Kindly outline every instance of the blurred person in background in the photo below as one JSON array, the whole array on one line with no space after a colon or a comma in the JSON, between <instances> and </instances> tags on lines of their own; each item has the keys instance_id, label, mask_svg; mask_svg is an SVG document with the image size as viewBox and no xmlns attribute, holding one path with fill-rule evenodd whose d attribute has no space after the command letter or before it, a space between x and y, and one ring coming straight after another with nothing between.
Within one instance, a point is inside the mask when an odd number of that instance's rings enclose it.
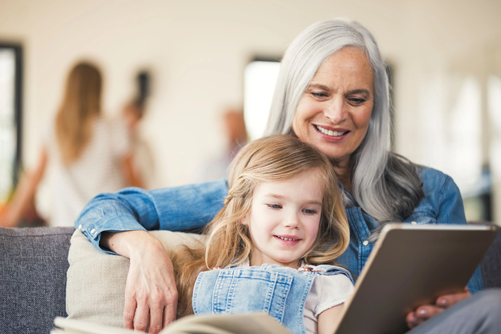
<instances>
[{"instance_id":1,"label":"blurred person in background","mask_svg":"<svg viewBox=\"0 0 501 334\"><path fill-rule=\"evenodd\" d=\"M243 111L241 109L233 108L227 108L222 115L222 122L226 138L226 145L220 153L205 160L197 166L193 173L192 182L197 183L213 181L228 177L228 168L231 162L239 151L247 142L248 137L245 124Z\"/></svg>"},{"instance_id":2,"label":"blurred person in background","mask_svg":"<svg viewBox=\"0 0 501 334\"><path fill-rule=\"evenodd\" d=\"M135 78L136 86L136 90L135 97L128 103L124 107L122 111L122 116L129 132L131 143L131 147L134 157L134 167L141 176L146 189L150 189L155 188L155 160L150 146L142 135L140 125L143 119L147 109L147 100L150 95L151 79L151 74L147 71L140 71Z\"/></svg>"},{"instance_id":3,"label":"blurred person in background","mask_svg":"<svg viewBox=\"0 0 501 334\"><path fill-rule=\"evenodd\" d=\"M86 203L98 193L115 191L126 186L135 186L142 187L143 183L134 168L129 139L125 125L120 121L109 119L103 116L101 107L102 77L99 69L93 64L86 62L80 62L73 67L68 76L61 106L54 121L47 126L44 133L38 161L33 171L23 175L12 199L0 217L0 227L15 227L32 201L38 186L49 165L53 169L49 179L52 197L49 221L49 226L71 226Z\"/></svg>"}]
</instances>

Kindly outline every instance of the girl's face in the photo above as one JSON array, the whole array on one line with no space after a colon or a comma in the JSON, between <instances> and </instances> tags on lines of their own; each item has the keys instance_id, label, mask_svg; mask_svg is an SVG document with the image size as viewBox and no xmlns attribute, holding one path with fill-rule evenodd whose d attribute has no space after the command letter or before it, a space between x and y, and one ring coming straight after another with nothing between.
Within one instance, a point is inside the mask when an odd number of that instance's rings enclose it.
<instances>
[{"instance_id":1,"label":"girl's face","mask_svg":"<svg viewBox=\"0 0 501 334\"><path fill-rule=\"evenodd\" d=\"M346 47L332 55L320 66L303 95L298 104L293 121L292 127L294 132L301 141L308 143L320 150L339 165L344 166L348 164L351 155L360 145L367 132L374 102L373 83L373 70L364 52L357 47Z\"/></svg>"},{"instance_id":2,"label":"girl's face","mask_svg":"<svg viewBox=\"0 0 501 334\"><path fill-rule=\"evenodd\" d=\"M254 246L251 253L250 265L258 266L264 263L275 264L296 268L300 265L299 260L313 245L316 239L321 216L323 193L323 183L320 172L316 169L298 175L290 180L260 183L254 188L251 209L241 223L248 225L252 241Z\"/></svg>"}]
</instances>

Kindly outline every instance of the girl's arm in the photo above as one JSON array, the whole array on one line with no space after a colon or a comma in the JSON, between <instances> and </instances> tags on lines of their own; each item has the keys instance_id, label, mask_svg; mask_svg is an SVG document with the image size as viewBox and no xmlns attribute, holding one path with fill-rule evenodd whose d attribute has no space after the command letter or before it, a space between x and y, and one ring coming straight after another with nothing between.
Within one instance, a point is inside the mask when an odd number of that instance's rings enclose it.
<instances>
[{"instance_id":1,"label":"girl's arm","mask_svg":"<svg viewBox=\"0 0 501 334\"><path fill-rule=\"evenodd\" d=\"M319 314L318 319L318 334L332 334L335 327L340 320L340 316L344 306L344 303L343 303L326 310Z\"/></svg>"}]
</instances>

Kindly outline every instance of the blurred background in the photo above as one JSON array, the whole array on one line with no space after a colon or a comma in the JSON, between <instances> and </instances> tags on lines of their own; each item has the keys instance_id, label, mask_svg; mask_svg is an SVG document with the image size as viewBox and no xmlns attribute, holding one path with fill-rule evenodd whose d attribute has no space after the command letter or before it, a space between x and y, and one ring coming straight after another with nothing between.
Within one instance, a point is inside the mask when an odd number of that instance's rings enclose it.
<instances>
[{"instance_id":1,"label":"blurred background","mask_svg":"<svg viewBox=\"0 0 501 334\"><path fill-rule=\"evenodd\" d=\"M185 1L153 0L136 1L128 0L39 0L0 0L0 203L5 203L12 192L19 170L30 170L36 162L44 124L53 118L60 105L67 74L76 61L86 59L98 63L103 73L103 111L118 118L137 90L138 73L147 73L149 89L146 111L137 129L149 157L142 159L148 188L173 186L220 177L203 171L203 166L221 164L231 157L235 145L246 141L233 133L237 114L243 110L249 138L258 138L266 120L267 105L282 54L294 37L313 22L334 17L344 17L361 22L372 31L387 62L393 89L394 121L394 150L415 162L436 168L452 176L460 188L464 199L468 220L492 220L501 224L501 0L467 0L381 0L377 1L299 0L189 0ZM38 189L36 204L42 216L47 215L46 190L46 184Z\"/></svg>"}]
</instances>

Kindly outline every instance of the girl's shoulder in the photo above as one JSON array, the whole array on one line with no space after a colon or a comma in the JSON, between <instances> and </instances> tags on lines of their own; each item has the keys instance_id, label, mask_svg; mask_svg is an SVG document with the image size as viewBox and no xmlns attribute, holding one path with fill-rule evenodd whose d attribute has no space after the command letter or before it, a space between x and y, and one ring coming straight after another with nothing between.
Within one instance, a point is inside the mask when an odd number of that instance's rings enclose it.
<instances>
[{"instance_id":1,"label":"girl's shoulder","mask_svg":"<svg viewBox=\"0 0 501 334\"><path fill-rule=\"evenodd\" d=\"M276 264L264 264L260 266L249 266L248 260L246 262L230 268L225 269L228 270L236 270L247 269L252 271L275 272L280 272L303 276L303 275L312 276L332 276L341 275L347 277L352 284L355 282L349 270L339 266L333 265L321 264L323 265L309 265L304 263L297 269L286 267Z\"/></svg>"},{"instance_id":2,"label":"girl's shoulder","mask_svg":"<svg viewBox=\"0 0 501 334\"><path fill-rule=\"evenodd\" d=\"M342 275L347 277L354 284L354 280L350 271L342 267L334 265L328 265L324 264L315 266L316 265L311 265L303 264L298 270L300 273L313 275L328 276Z\"/></svg>"}]
</instances>

